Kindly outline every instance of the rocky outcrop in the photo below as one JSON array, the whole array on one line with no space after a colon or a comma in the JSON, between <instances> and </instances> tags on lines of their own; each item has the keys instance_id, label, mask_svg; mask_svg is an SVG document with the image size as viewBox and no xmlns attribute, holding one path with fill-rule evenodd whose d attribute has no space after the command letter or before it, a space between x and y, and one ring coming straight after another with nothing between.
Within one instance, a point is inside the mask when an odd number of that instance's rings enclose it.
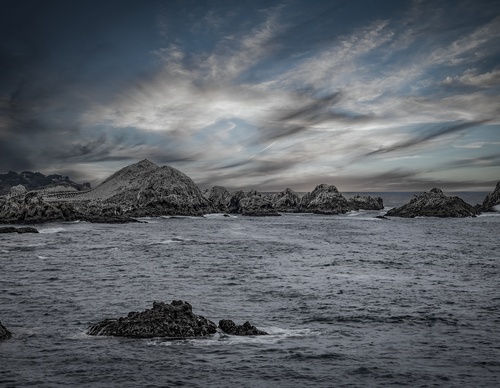
<instances>
[{"instance_id":1,"label":"rocky outcrop","mask_svg":"<svg viewBox=\"0 0 500 388\"><path fill-rule=\"evenodd\" d=\"M203 317L192 312L192 307L189 303L178 300L168 304L161 302L153 302L153 309L148 309L142 312L131 312L125 317L114 319L107 319L95 325L90 326L87 330L87 334L92 335L104 335L137 338L167 337L174 338L180 338L201 337L216 333L217 327L215 323Z\"/></svg>"},{"instance_id":2,"label":"rocky outcrop","mask_svg":"<svg viewBox=\"0 0 500 388\"><path fill-rule=\"evenodd\" d=\"M225 188L221 186L215 186L203 196L208 199L212 205L215 211L218 212L224 213L229 211L230 204L232 196L230 192Z\"/></svg>"},{"instance_id":3,"label":"rocky outcrop","mask_svg":"<svg viewBox=\"0 0 500 388\"><path fill-rule=\"evenodd\" d=\"M318 214L341 214L346 213L352 210L352 206L342 194L338 190L334 185L319 184L312 192L307 194L302 197L299 207L299 212L310 212Z\"/></svg>"},{"instance_id":4,"label":"rocky outcrop","mask_svg":"<svg viewBox=\"0 0 500 388\"><path fill-rule=\"evenodd\" d=\"M21 234L26 233L39 233L39 232L36 228L30 227L19 227L19 228L8 226L10 227L0 227L0 233L17 233Z\"/></svg>"},{"instance_id":5,"label":"rocky outcrop","mask_svg":"<svg viewBox=\"0 0 500 388\"><path fill-rule=\"evenodd\" d=\"M239 202L240 214L247 216L281 216L275 209L272 202L271 197L261 194L254 190L252 190L243 198Z\"/></svg>"},{"instance_id":6,"label":"rocky outcrop","mask_svg":"<svg viewBox=\"0 0 500 388\"><path fill-rule=\"evenodd\" d=\"M286 188L285 190L277 194L272 195L271 199L274 209L279 212L297 212L301 200L299 195L295 192L289 188Z\"/></svg>"},{"instance_id":7,"label":"rocky outcrop","mask_svg":"<svg viewBox=\"0 0 500 388\"><path fill-rule=\"evenodd\" d=\"M487 195L482 204L480 207L480 211L487 212L500 211L500 181L499 181L496 186L493 192Z\"/></svg>"},{"instance_id":8,"label":"rocky outcrop","mask_svg":"<svg viewBox=\"0 0 500 388\"><path fill-rule=\"evenodd\" d=\"M0 323L0 341L8 339L12 337L12 335L6 327L1 324L1 321Z\"/></svg>"},{"instance_id":9,"label":"rocky outcrop","mask_svg":"<svg viewBox=\"0 0 500 388\"><path fill-rule=\"evenodd\" d=\"M268 335L268 333L264 331L258 329L247 321L242 325L237 325L231 320L219 320L219 328L225 333L231 335L247 336L262 335Z\"/></svg>"},{"instance_id":10,"label":"rocky outcrop","mask_svg":"<svg viewBox=\"0 0 500 388\"><path fill-rule=\"evenodd\" d=\"M363 196L359 195L355 195L354 197L348 199L348 201L354 210L380 210L384 208L383 200L381 197Z\"/></svg>"},{"instance_id":11,"label":"rocky outcrop","mask_svg":"<svg viewBox=\"0 0 500 388\"><path fill-rule=\"evenodd\" d=\"M434 188L429 192L425 192L415 197L408 203L398 208L393 208L386 213L386 216L393 216L409 218L418 217L474 217L480 213L472 206L468 204L461 199L457 197L446 196L439 188Z\"/></svg>"}]
</instances>

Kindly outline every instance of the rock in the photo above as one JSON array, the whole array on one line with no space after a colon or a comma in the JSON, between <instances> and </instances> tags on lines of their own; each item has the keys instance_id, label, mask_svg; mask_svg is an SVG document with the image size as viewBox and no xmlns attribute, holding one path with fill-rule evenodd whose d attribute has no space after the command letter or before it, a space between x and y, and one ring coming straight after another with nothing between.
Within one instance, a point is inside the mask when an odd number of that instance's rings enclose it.
<instances>
[{"instance_id":1,"label":"rock","mask_svg":"<svg viewBox=\"0 0 500 388\"><path fill-rule=\"evenodd\" d=\"M496 186L493 192L487 195L482 204L480 207L480 210L486 212L500 211L500 181L499 181Z\"/></svg>"},{"instance_id":2,"label":"rock","mask_svg":"<svg viewBox=\"0 0 500 388\"><path fill-rule=\"evenodd\" d=\"M242 215L249 216L281 216L275 209L272 202L271 197L263 195L254 190L249 192L246 196L239 201L239 208Z\"/></svg>"},{"instance_id":3,"label":"rock","mask_svg":"<svg viewBox=\"0 0 500 388\"><path fill-rule=\"evenodd\" d=\"M153 309L148 309L142 312L131 312L125 317L114 319L107 319L95 325L90 326L87 330L87 334L92 335L104 335L137 338L167 337L176 338L181 338L200 337L216 333L217 327L214 322L206 319L202 316L197 315L192 312L192 307L189 303L178 300L168 304L161 302L153 302Z\"/></svg>"},{"instance_id":4,"label":"rock","mask_svg":"<svg viewBox=\"0 0 500 388\"><path fill-rule=\"evenodd\" d=\"M360 210L358 209L367 210L380 210L384 208L383 201L382 197L376 197L356 195L348 200L351 205L353 209Z\"/></svg>"},{"instance_id":5,"label":"rock","mask_svg":"<svg viewBox=\"0 0 500 388\"><path fill-rule=\"evenodd\" d=\"M241 199L245 198L246 197L245 193L241 190L239 190L232 194L230 200L228 212L233 214L237 213L241 213L241 208L240 203Z\"/></svg>"},{"instance_id":6,"label":"rock","mask_svg":"<svg viewBox=\"0 0 500 388\"><path fill-rule=\"evenodd\" d=\"M431 217L474 217L481 213L472 206L468 204L461 199L457 197L446 196L439 188L434 188L429 192L425 192L415 197L408 203L398 208L393 208L386 213L386 216L393 216L409 218L422 216Z\"/></svg>"},{"instance_id":7,"label":"rock","mask_svg":"<svg viewBox=\"0 0 500 388\"><path fill-rule=\"evenodd\" d=\"M231 320L219 320L219 328L225 333L231 335L247 336L260 335L268 335L268 333L264 331L258 329L247 321L242 325L237 325Z\"/></svg>"},{"instance_id":8,"label":"rock","mask_svg":"<svg viewBox=\"0 0 500 388\"><path fill-rule=\"evenodd\" d=\"M215 211L223 213L229 211L231 196L230 192L225 188L221 186L215 186L204 195L211 203L214 207Z\"/></svg>"},{"instance_id":9,"label":"rock","mask_svg":"<svg viewBox=\"0 0 500 388\"><path fill-rule=\"evenodd\" d=\"M34 172L26 171L19 173L10 171L6 174L0 174L0 195L8 194L12 187L21 185L29 191L41 189L55 185L59 185L73 188L80 191L80 190L91 189L88 183L81 185L70 180L68 176L64 176L56 174L46 176L39 172Z\"/></svg>"},{"instance_id":10,"label":"rock","mask_svg":"<svg viewBox=\"0 0 500 388\"><path fill-rule=\"evenodd\" d=\"M389 220L388 219L386 216L382 215L378 215L374 218L385 220Z\"/></svg>"},{"instance_id":11,"label":"rock","mask_svg":"<svg viewBox=\"0 0 500 388\"><path fill-rule=\"evenodd\" d=\"M30 227L18 227L20 228L12 227L1 227L0 229L0 233L39 233L39 232L36 228Z\"/></svg>"},{"instance_id":12,"label":"rock","mask_svg":"<svg viewBox=\"0 0 500 388\"><path fill-rule=\"evenodd\" d=\"M318 214L343 214L354 209L344 196L340 193L336 187L332 185L320 184L312 192L307 194L302 197L299 207L299 212L310 212Z\"/></svg>"},{"instance_id":13,"label":"rock","mask_svg":"<svg viewBox=\"0 0 500 388\"><path fill-rule=\"evenodd\" d=\"M289 188L286 188L285 190L277 194L274 194L271 198L272 203L275 210L279 212L296 212L300 203L300 196L295 192Z\"/></svg>"},{"instance_id":14,"label":"rock","mask_svg":"<svg viewBox=\"0 0 500 388\"><path fill-rule=\"evenodd\" d=\"M1 321L0 324L0 340L4 340L8 339L12 337L12 335L6 327L1 324Z\"/></svg>"}]
</instances>

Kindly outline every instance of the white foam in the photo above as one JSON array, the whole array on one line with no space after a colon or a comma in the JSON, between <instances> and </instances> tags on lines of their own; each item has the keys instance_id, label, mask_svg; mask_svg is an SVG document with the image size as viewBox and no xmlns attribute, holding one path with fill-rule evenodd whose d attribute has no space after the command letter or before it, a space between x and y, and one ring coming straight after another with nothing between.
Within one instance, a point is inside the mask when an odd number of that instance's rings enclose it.
<instances>
[{"instance_id":1,"label":"white foam","mask_svg":"<svg viewBox=\"0 0 500 388\"><path fill-rule=\"evenodd\" d=\"M53 228L49 228L41 229L40 228L39 233L43 233L47 234L58 233L66 231L66 228L60 227L51 227Z\"/></svg>"}]
</instances>

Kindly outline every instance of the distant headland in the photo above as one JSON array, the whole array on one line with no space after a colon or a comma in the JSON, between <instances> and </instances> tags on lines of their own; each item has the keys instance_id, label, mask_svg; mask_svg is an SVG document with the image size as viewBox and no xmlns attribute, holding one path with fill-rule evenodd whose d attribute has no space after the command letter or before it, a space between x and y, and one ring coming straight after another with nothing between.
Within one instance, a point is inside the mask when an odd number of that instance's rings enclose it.
<instances>
[{"instance_id":1,"label":"distant headland","mask_svg":"<svg viewBox=\"0 0 500 388\"><path fill-rule=\"evenodd\" d=\"M167 166L160 167L146 159L120 169L93 189L88 183L78 184L63 176L28 172L0 174L0 214L0 223L40 223L56 221L82 221L111 223L118 222L132 222L141 217L182 215L187 216L200 216L211 213L231 213L249 216L278 216L282 213L309 213L333 215L362 210L383 210L383 198L357 195L347 199L334 185L320 184L312 191L301 197L289 188L274 194L262 194L255 190L230 192L225 187L217 186L204 192L185 174L174 168ZM481 205L471 206L459 198L446 196L437 188L413 198L407 205L388 211L387 216L409 217L424 216L447 217L472 217L484 212L493 211L500 203L500 181L493 192L487 196Z\"/></svg>"}]
</instances>

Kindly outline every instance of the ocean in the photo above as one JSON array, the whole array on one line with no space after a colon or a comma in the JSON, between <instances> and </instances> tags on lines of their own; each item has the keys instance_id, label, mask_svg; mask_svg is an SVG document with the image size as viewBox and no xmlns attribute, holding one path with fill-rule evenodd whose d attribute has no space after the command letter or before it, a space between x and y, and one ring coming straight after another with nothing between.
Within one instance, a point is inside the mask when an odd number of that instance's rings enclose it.
<instances>
[{"instance_id":1,"label":"ocean","mask_svg":"<svg viewBox=\"0 0 500 388\"><path fill-rule=\"evenodd\" d=\"M500 381L500 256L499 247L500 213L488 213L475 218L457 219L422 218L385 220L373 218L386 211L361 211L336 216L285 214L281 217L253 217L213 215L202 217L164 217L143 219L144 223L125 224L51 223L38 226L39 234L0 234L0 320L12 333L14 338L0 343L0 387L371 387L400 386L423 387L497 387ZM179 299L190 302L194 312L216 322L230 318L240 325L247 320L271 335L255 337L237 337L218 333L209 338L180 340L103 337L87 336L85 328L106 318L115 318L152 307L153 301L169 302ZM413 195L392 193L383 198L387 206L398 206ZM481 202L485 194L469 193L473 204Z\"/></svg>"}]
</instances>

